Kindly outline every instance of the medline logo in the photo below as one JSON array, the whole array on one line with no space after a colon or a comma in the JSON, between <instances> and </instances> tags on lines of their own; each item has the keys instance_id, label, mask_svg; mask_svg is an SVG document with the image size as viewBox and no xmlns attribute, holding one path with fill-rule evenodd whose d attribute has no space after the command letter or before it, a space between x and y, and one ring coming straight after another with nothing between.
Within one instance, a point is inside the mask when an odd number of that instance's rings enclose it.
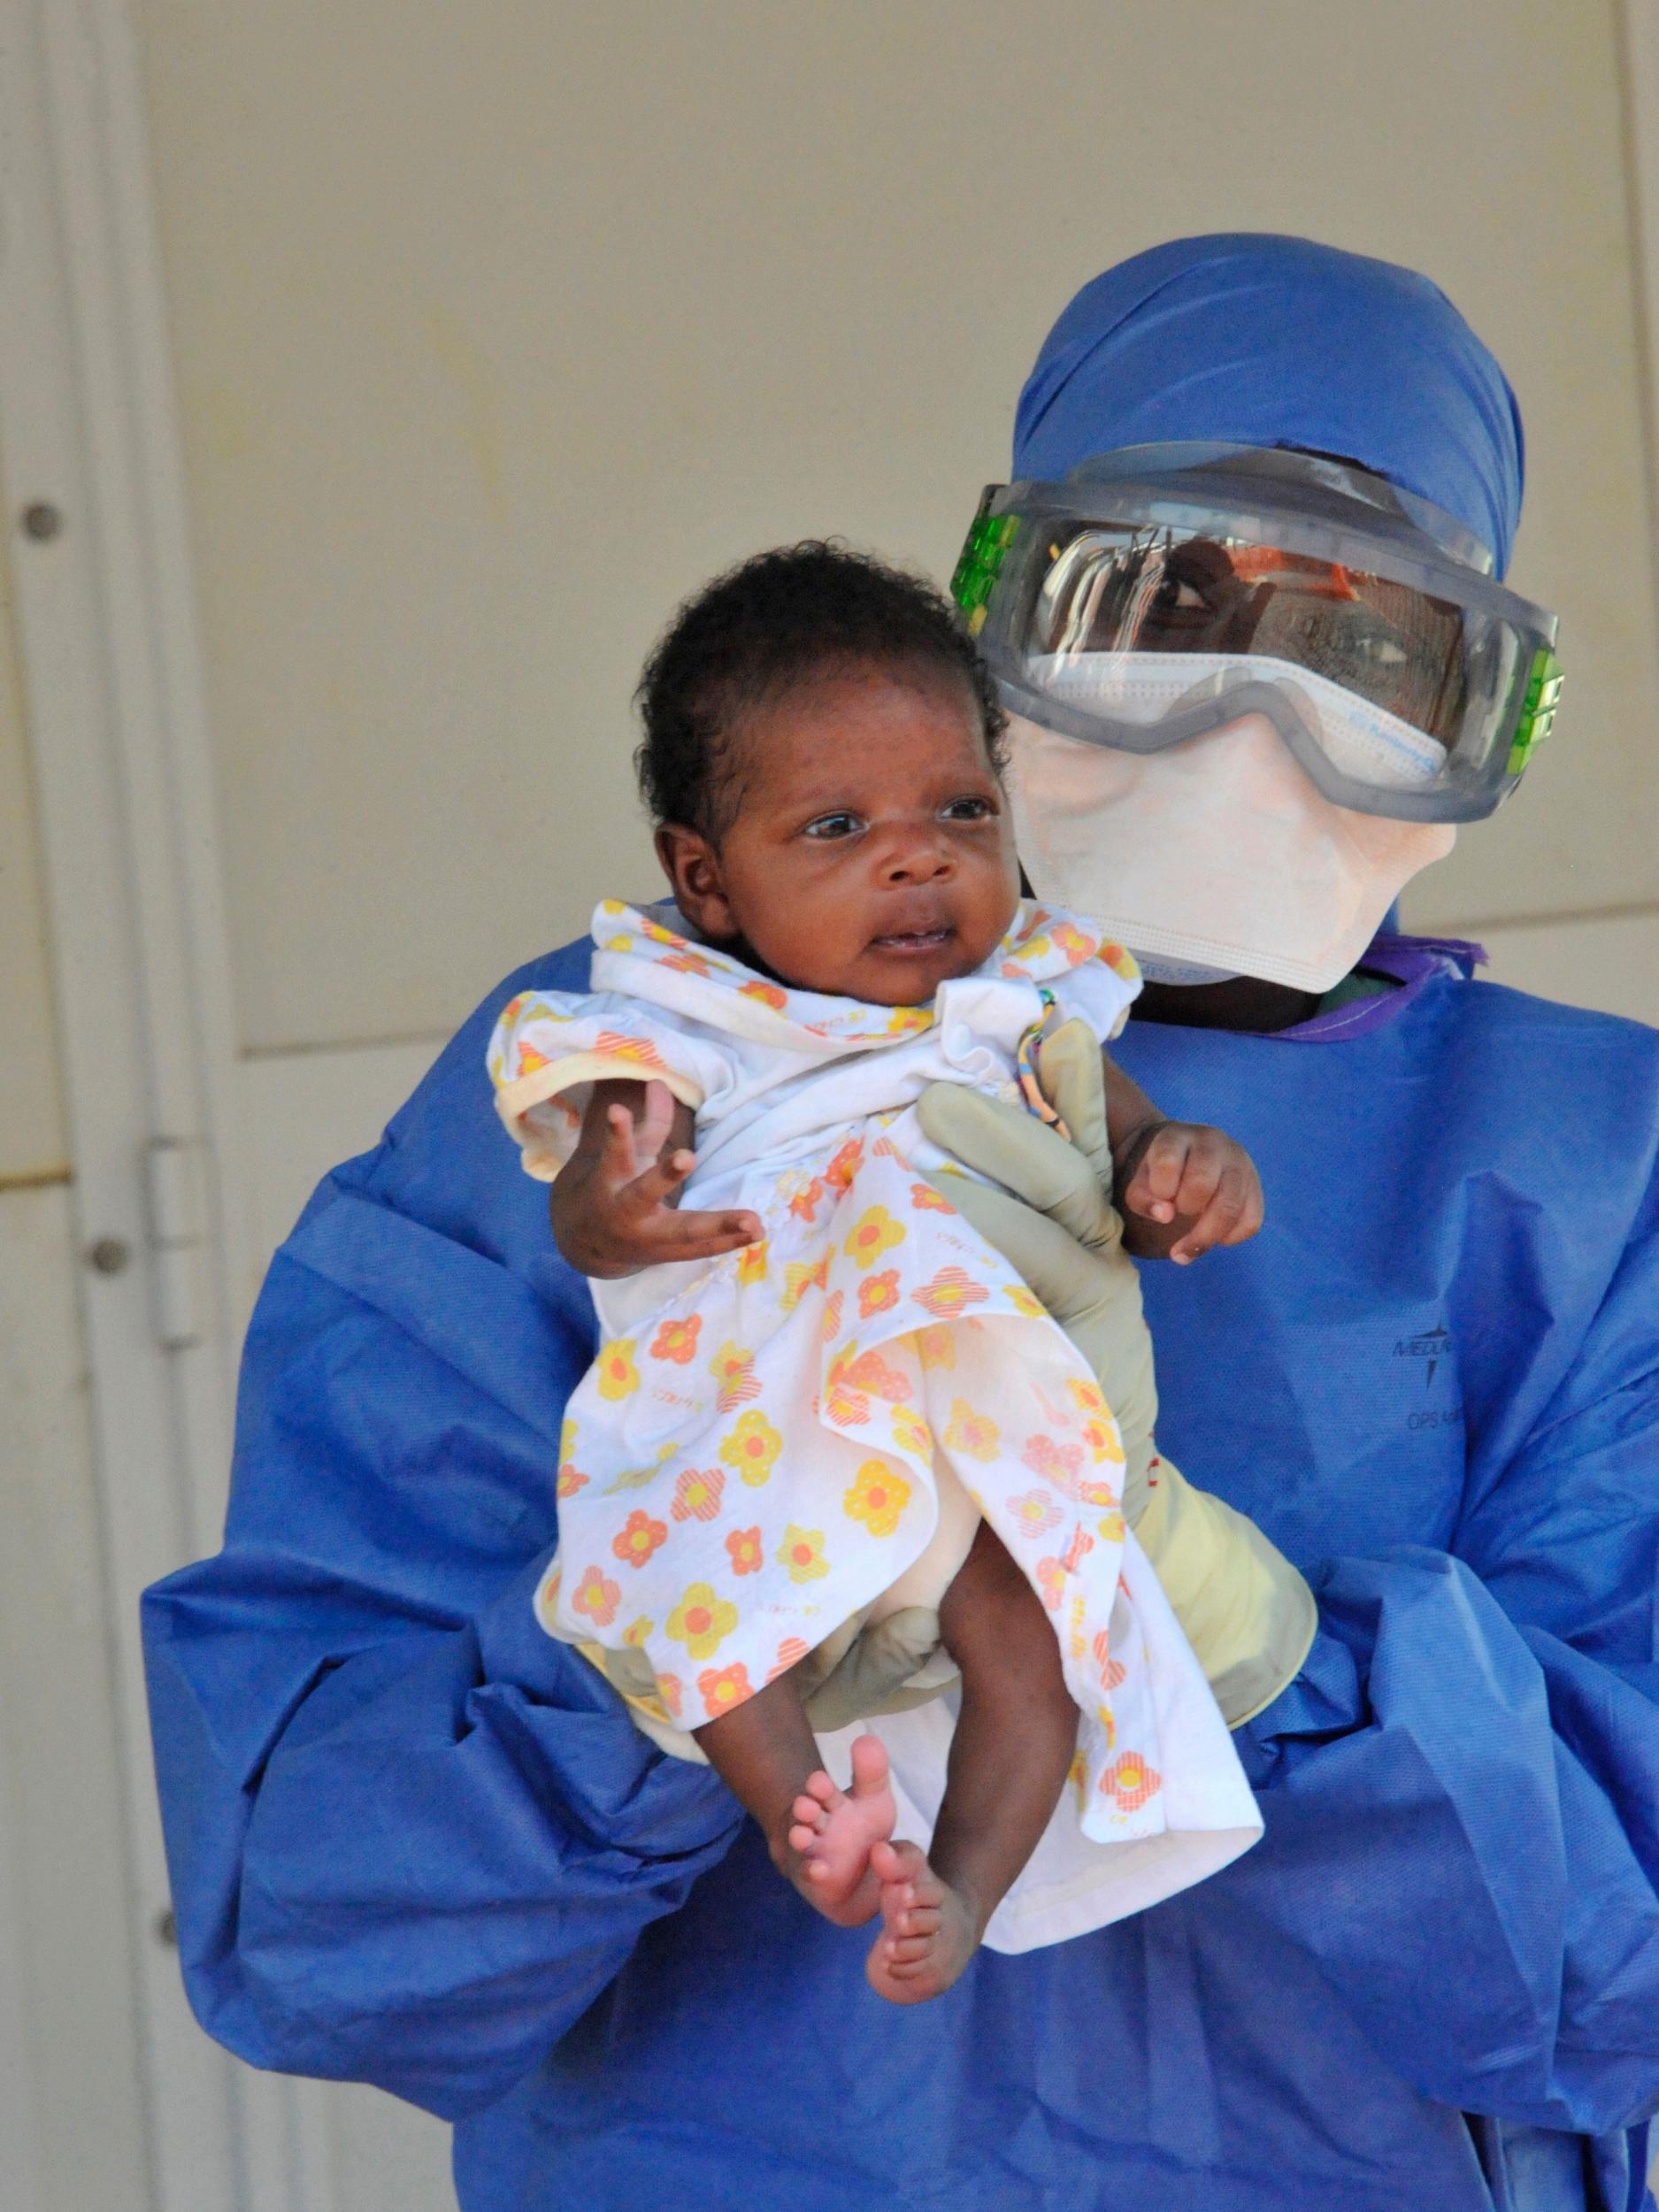
<instances>
[{"instance_id":1,"label":"medline logo","mask_svg":"<svg viewBox=\"0 0 1659 2212\"><path fill-rule=\"evenodd\" d=\"M1427 1361L1425 1389L1432 1386L1436 1370L1441 1359L1450 1353L1452 1340L1444 1325L1437 1325L1432 1331L1395 1341L1394 1351L1395 1356L1421 1358Z\"/></svg>"}]
</instances>

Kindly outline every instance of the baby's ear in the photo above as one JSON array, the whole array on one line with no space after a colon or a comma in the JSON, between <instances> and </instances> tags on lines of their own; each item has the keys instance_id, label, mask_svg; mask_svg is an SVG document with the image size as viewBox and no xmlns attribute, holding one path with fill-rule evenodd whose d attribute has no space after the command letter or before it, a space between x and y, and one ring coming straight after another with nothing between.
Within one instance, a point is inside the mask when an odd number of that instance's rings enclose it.
<instances>
[{"instance_id":1,"label":"baby's ear","mask_svg":"<svg viewBox=\"0 0 1659 2212\"><path fill-rule=\"evenodd\" d=\"M657 856L672 889L676 904L684 919L708 941L716 944L737 934L716 847L703 832L686 825L666 824L657 826L653 838Z\"/></svg>"}]
</instances>

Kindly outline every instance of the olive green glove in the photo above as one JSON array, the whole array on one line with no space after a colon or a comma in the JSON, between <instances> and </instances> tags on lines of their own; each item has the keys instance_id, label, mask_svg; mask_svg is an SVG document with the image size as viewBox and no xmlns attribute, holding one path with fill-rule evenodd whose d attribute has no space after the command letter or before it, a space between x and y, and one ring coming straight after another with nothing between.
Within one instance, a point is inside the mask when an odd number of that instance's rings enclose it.
<instances>
[{"instance_id":1,"label":"olive green glove","mask_svg":"<svg viewBox=\"0 0 1659 2212\"><path fill-rule=\"evenodd\" d=\"M1248 1518L1210 1494L1195 1489L1154 1448L1157 1392L1136 1269L1122 1248L1121 1223L1110 1202L1111 1172L1099 1043L1081 1021L1056 1028L1041 1044L1038 1068L1042 1088L1071 1132L1071 1144L1026 1112L959 1086L935 1083L924 1094L918 1112L931 1141L994 1182L988 1186L948 1171L928 1179L1012 1264L1094 1369L1117 1420L1125 1451L1123 1506L1232 1727L1239 1725L1268 1705L1300 1671L1317 1624L1312 1595L1301 1574Z\"/></svg>"}]
</instances>

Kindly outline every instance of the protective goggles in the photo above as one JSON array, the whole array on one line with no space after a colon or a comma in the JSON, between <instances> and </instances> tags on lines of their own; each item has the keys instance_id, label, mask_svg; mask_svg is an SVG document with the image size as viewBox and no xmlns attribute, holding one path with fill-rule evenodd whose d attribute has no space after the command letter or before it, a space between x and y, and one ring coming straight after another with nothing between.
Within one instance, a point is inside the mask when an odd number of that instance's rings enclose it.
<instances>
[{"instance_id":1,"label":"protective goggles","mask_svg":"<svg viewBox=\"0 0 1659 2212\"><path fill-rule=\"evenodd\" d=\"M952 592L1010 711L1069 737L1135 753L1159 752L1254 711L1266 716L1322 795L1343 808L1409 820L1456 822L1486 817L1509 794L1551 726L1561 686L1555 618L1493 580L1490 556L1460 524L1427 503L1346 463L1279 449L1189 443L1125 449L1084 463L1063 480L987 487L952 581Z\"/></svg>"}]
</instances>

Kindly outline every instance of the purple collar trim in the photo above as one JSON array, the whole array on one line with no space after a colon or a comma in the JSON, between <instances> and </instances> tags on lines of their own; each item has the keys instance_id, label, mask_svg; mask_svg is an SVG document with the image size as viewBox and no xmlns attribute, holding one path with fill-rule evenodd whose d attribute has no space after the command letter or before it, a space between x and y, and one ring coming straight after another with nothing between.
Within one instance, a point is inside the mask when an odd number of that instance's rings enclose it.
<instances>
[{"instance_id":1,"label":"purple collar trim","mask_svg":"<svg viewBox=\"0 0 1659 2212\"><path fill-rule=\"evenodd\" d=\"M1404 935L1384 930L1377 935L1357 964L1390 977L1402 987L1350 1002L1272 1034L1277 1041L1322 1043L1356 1037L1383 1027L1398 1018L1434 979L1447 977L1467 980L1487 958L1484 947L1469 941Z\"/></svg>"}]
</instances>

